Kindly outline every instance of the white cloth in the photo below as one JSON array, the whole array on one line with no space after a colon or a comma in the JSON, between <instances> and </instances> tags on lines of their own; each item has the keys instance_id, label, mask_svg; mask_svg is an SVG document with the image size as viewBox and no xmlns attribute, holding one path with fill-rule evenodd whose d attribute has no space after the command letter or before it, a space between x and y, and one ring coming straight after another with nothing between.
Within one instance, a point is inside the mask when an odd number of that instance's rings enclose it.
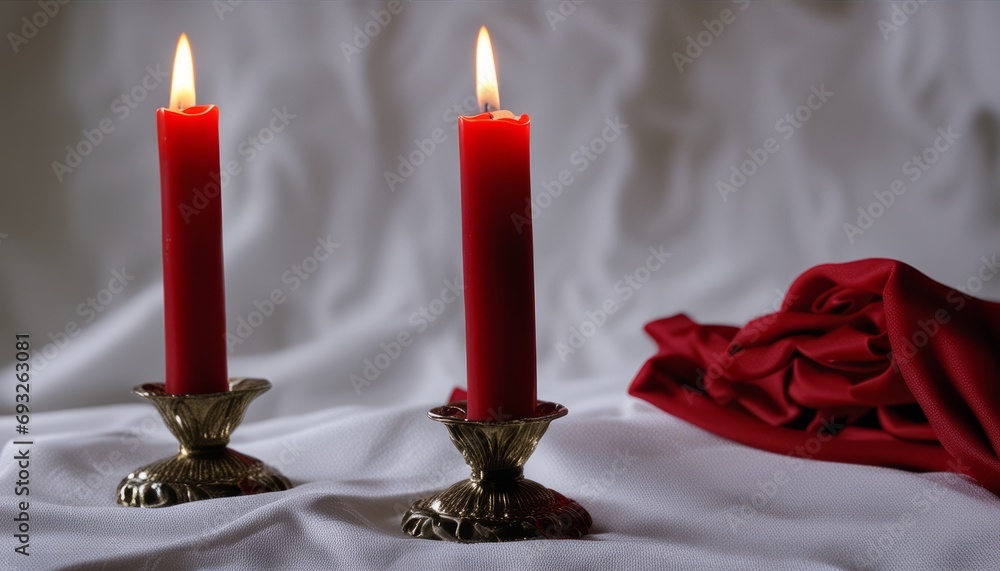
<instances>
[{"instance_id":1,"label":"white cloth","mask_svg":"<svg viewBox=\"0 0 1000 571\"><path fill-rule=\"evenodd\" d=\"M0 31L22 34L27 21L45 22L23 43L2 48L5 117L0 252L0 420L0 517L9 531L15 503L13 333L32 335L32 553L14 557L11 532L0 543L4 564L13 569L648 568L664 569L997 568L998 499L960 477L808 461L793 471L788 459L723 441L624 395L627 384L653 348L640 328L652 318L684 311L701 320L737 323L770 310L794 276L816 263L880 256L902 259L942 282L997 300L1000 288L989 263L1000 247L998 178L1000 7L992 4L745 3L419 3L340 3L242 3L218 14L228 3L70 3L48 18L38 2L3 2ZM503 107L532 116L532 164L540 397L569 405L571 415L554 423L528 467L529 476L581 500L595 517L594 534L581 541L462 546L408 539L399 532L397 507L460 478L466 471L442 429L423 415L464 380L463 304L442 293L461 276L456 113L470 113L475 33L488 24L497 56ZM175 40L182 30L192 39L200 101L220 105L222 161L239 167L223 192L229 331L251 333L230 354L231 375L269 378L276 387L252 405L234 446L279 466L298 486L289 492L146 511L115 507L113 487L132 468L168 454L175 444L150 406L129 395L131 386L163 377L158 178L154 110L166 103ZM405 330L415 339L372 382L358 384L368 366ZM286 299L260 321L253 314L276 289ZM308 259L327 237L340 245L315 267ZM737 184L733 169L753 172L736 192L720 193L718 181ZM660 265L648 252L660 247L672 256ZM560 191L553 184L565 169L573 180ZM787 483L771 485L779 469L790 470ZM608 299L618 309L606 317L598 312ZM85 156L67 163L67 144ZM590 336L571 348L574 329Z\"/></svg>"},{"instance_id":2,"label":"white cloth","mask_svg":"<svg viewBox=\"0 0 1000 571\"><path fill-rule=\"evenodd\" d=\"M468 476L468 470L443 428L425 417L426 405L388 408L344 407L247 424L235 433L234 448L269 460L297 485L290 491L147 510L116 507L112 498L115 485L130 469L172 453L176 444L148 405L115 405L79 412L38 415L34 450L30 513L33 532L29 565L3 549L12 569L122 569L152 571L180 569L524 569L997 569L1000 565L995 539L1000 531L1000 500L976 485L954 474L916 474L881 468L809 461L795 464L788 457L762 452L716 437L629 397L578 393L574 384L557 383L572 413L553 423L526 469L526 475L582 502L595 520L591 535L582 540L524 542L498 545L458 545L409 538L400 531L401 515L412 501ZM13 482L14 470L8 461L0 473L0 482ZM4 497L4 518L7 522L13 497ZM1 451L6 460L16 453L10 444Z\"/></svg>"}]
</instances>

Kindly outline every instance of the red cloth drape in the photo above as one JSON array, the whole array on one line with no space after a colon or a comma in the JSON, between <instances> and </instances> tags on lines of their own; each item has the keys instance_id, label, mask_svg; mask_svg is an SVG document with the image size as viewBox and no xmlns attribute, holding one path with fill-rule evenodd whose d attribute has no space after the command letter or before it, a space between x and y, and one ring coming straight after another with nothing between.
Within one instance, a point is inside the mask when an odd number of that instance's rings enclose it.
<instances>
[{"instance_id":1,"label":"red cloth drape","mask_svg":"<svg viewBox=\"0 0 1000 571\"><path fill-rule=\"evenodd\" d=\"M726 438L772 452L831 461L858 463L916 470L965 472L996 494L1000 492L1000 304L973 298L932 280L904 263L879 258L847 263L823 265L806 271L792 284L779 311L751 321L742 328L697 324L683 314L655 321L645 327L660 349L641 369L628 391L669 413ZM1000 270L986 261L983 274L992 277Z\"/></svg>"}]
</instances>

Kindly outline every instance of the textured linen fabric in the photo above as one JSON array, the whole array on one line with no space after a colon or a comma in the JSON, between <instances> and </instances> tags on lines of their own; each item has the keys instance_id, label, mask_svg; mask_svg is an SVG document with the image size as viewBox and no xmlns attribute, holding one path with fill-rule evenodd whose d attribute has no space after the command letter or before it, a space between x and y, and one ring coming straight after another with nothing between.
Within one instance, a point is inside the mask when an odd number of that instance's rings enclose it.
<instances>
[{"instance_id":1,"label":"textured linen fabric","mask_svg":"<svg viewBox=\"0 0 1000 571\"><path fill-rule=\"evenodd\" d=\"M916 269L894 260L869 259L849 263L815 266L801 275L790 287L779 311L753 320L741 328L712 325L700 326L682 314L647 324L660 349L641 369L628 392L699 426L736 441L777 453L802 449L812 440L811 458L919 470L967 472L986 488L1000 495L1000 464L995 446L1000 442L1000 304L973 298L927 278Z\"/></svg>"},{"instance_id":2,"label":"textured linen fabric","mask_svg":"<svg viewBox=\"0 0 1000 571\"><path fill-rule=\"evenodd\" d=\"M994 540L1000 532L999 499L964 477L948 473L918 474L882 468L799 460L756 450L713 435L670 416L644 402L597 388L609 379L553 386L566 392L570 415L553 423L526 467L526 475L581 501L595 519L591 535L582 540L545 540L489 545L460 545L408 538L398 530L402 513L412 501L468 475L468 470L443 428L425 417L428 405L379 409L343 408L247 424L238 430L233 444L241 451L273 461L297 486L289 491L241 498L212 500L165 509L128 509L115 506L112 492L124 471L173 452L176 443L146 405L113 405L76 412L39 414L33 472L38 474L32 489L33 554L28 565L4 549L4 559L12 569L277 569L281 570L454 568L459 569L995 569L1000 563ZM8 462L0 473L0 481L11 482L13 469ZM14 453L10 444L3 449L4 458Z\"/></svg>"},{"instance_id":3,"label":"textured linen fabric","mask_svg":"<svg viewBox=\"0 0 1000 571\"><path fill-rule=\"evenodd\" d=\"M701 322L739 323L774 310L794 276L817 264L877 256L903 260L938 281L986 299L1000 300L1000 284L983 263L1000 251L1000 69L1000 6L988 2L926 3L885 32L879 22L899 22L902 4L858 2L455 2L402 2L387 23L384 2L69 2L15 52L7 37L42 9L37 2L0 2L3 126L0 173L0 443L0 563L13 569L221 569L540 568L727 569L928 568L997 569L998 500L964 477L828 463L766 453L710 435L625 394L629 381L654 349L641 327L656 317L684 312ZM424 415L465 378L456 114L473 112L473 49L477 29L488 24L496 51L503 107L530 115L540 398L567 404L570 415L554 423L527 467L529 475L583 502L596 519L593 534L582 541L462 546L408 539L399 533L397 507L461 478L467 472L443 429ZM130 469L171 453L175 444L150 405L129 394L133 385L162 380L164 361L155 110L168 101L170 63L181 31L192 39L199 101L220 106L222 163L239 167L223 191L224 240L231 375L269 378L275 388L252 404L234 445L281 468L298 486L290 492L144 511L113 506L113 487ZM14 332L32 335L32 559L12 559ZM719 180L727 183L770 137L780 146L735 192L719 193ZM912 182L912 161L949 128L959 136ZM69 173L52 168L87 143L93 147ZM880 204L896 178L907 186L887 207ZM692 61L678 69L674 56L690 50ZM413 342L396 348L401 332Z\"/></svg>"}]
</instances>

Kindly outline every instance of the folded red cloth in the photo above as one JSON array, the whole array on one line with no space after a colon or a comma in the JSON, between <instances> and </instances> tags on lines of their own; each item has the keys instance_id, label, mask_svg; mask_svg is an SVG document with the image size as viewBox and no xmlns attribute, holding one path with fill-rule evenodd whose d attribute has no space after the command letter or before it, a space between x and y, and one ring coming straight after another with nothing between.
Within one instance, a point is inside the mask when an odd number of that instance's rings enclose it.
<instances>
[{"instance_id":1,"label":"folded red cloth","mask_svg":"<svg viewBox=\"0 0 1000 571\"><path fill-rule=\"evenodd\" d=\"M904 263L879 258L822 266L808 270L791 285L780 310L752 321L742 328L696 324L683 314L649 323L646 328L660 349L641 369L628 391L669 413L726 438L769 451L829 461L859 463L915 470L966 472L997 495L1000 488L1000 304L973 298L936 282Z\"/></svg>"},{"instance_id":2,"label":"folded red cloth","mask_svg":"<svg viewBox=\"0 0 1000 571\"><path fill-rule=\"evenodd\" d=\"M454 387L452 391L447 402L450 403L466 400L467 398L467 391L464 389L458 387Z\"/></svg>"}]
</instances>

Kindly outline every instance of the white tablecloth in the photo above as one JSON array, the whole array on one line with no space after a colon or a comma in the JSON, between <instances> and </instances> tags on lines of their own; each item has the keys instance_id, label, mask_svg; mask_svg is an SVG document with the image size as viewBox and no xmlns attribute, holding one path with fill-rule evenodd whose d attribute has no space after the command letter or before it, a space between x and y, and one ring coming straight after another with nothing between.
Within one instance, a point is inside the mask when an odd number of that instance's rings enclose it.
<instances>
[{"instance_id":1,"label":"white tablecloth","mask_svg":"<svg viewBox=\"0 0 1000 571\"><path fill-rule=\"evenodd\" d=\"M30 516L33 528L30 565L4 550L12 569L279 569L283 570L448 568L453 569L997 569L1000 563L996 542L1000 529L1000 500L968 480L953 474L916 474L888 469L809 461L758 451L714 436L663 413L645 402L600 390L575 395L574 385L562 385L571 414L553 423L526 469L526 475L582 502L595 519L592 533L583 540L544 540L494 545L460 545L409 538L400 531L401 515L412 501L468 476L468 470L443 428L424 416L428 405L386 408L344 407L248 424L237 431L233 447L268 460L294 482L294 490L241 498L214 500L164 509L129 509L115 506L112 491L125 472L172 452L176 444L148 405L114 405L80 412L39 415L33 454ZM14 481L14 470L8 462L0 473L0 482ZM11 459L17 447L7 444L2 457ZM6 520L13 498L4 490Z\"/></svg>"},{"instance_id":2,"label":"white tablecloth","mask_svg":"<svg viewBox=\"0 0 1000 571\"><path fill-rule=\"evenodd\" d=\"M0 560L10 569L318 569L449 568L856 569L999 569L1000 502L963 477L791 460L724 441L624 395L632 376L653 349L640 328L648 320L684 310L698 320L737 323L772 309L793 277L813 264L881 255L904 260L938 280L982 297L1000 299L992 263L1000 249L1000 72L1000 7L989 3L664 2L413 3L119 2L5 2L0 6L4 151L0 160L0 432ZM398 529L401 507L462 477L466 469L441 428L423 415L464 381L464 311L449 292L461 278L456 113L473 113L473 45L479 25L489 25L497 55L503 107L532 116L532 168L540 397L568 405L571 415L554 423L528 467L528 475L582 501L595 517L593 534L579 541L464 546L408 539ZM222 161L240 167L223 192L231 374L269 378L275 388L252 405L233 445L280 467L297 485L292 491L155 510L128 510L113 505L114 485L132 468L170 453L175 444L150 406L128 393L132 385L163 379L163 343L155 109L167 103L174 42L183 30L194 49L199 101L220 105ZM15 554L14 335L32 334L30 559ZM414 339L385 369L356 382L402 331ZM317 240L338 243L329 259L312 265ZM256 316L275 290L287 301ZM649 264L650 248L671 256ZM611 316L599 313L609 299L617 309ZM573 182L554 185L565 170Z\"/></svg>"}]
</instances>

